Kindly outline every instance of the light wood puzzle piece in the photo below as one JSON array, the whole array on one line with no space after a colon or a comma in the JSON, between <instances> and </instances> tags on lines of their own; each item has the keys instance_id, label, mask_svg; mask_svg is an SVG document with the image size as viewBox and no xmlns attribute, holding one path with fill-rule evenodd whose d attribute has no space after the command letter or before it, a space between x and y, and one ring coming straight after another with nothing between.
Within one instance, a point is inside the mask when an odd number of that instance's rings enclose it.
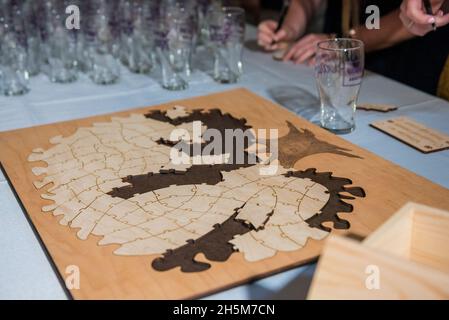
<instances>
[{"instance_id":1,"label":"light wood puzzle piece","mask_svg":"<svg viewBox=\"0 0 449 320\"><path fill-rule=\"evenodd\" d=\"M387 104L377 104L369 103L365 103L363 104L359 104L357 105L357 109L365 110L370 111L388 112L393 111L398 109L396 106Z\"/></svg>"},{"instance_id":2,"label":"light wood puzzle piece","mask_svg":"<svg viewBox=\"0 0 449 320\"><path fill-rule=\"evenodd\" d=\"M132 114L128 117L113 117L110 122L95 123L90 127L80 128L70 137L57 136L50 140L55 145L47 150L35 148L27 160L47 162L47 167L36 167L31 170L41 179L35 182L36 188L41 188L50 183L54 185L41 197L54 202L43 207L43 211L62 216L59 223L78 229L77 238L85 240L90 234L101 237L99 245L120 244L113 254L122 255L143 255L164 254L151 264L156 270L163 271L179 266L185 272L201 271L211 267L207 263L195 261L195 255L202 254L211 261L224 261L236 250L242 253L247 261L257 261L274 256L277 251L291 251L301 249L309 239L323 239L330 230L323 226L323 222L332 221L337 229L349 226L337 216L339 210L348 211L339 197L339 191L363 197L363 191L346 189L349 180L331 177L329 173L318 174L313 169L293 172L282 166L285 160L276 160L279 167L275 175L261 175L262 163L235 164L229 161L230 154L206 156L206 164L172 164L171 148L178 140L170 141L172 130L186 130L190 135L198 124L202 134L208 128L224 131L226 123L235 128L250 128L244 119L236 119L217 110L203 114L199 111L187 112L185 108L178 106L164 113L156 111L153 116ZM266 146L248 144L243 146L247 152L266 151ZM289 125L297 140L303 134ZM290 153L287 165L295 162ZM206 143L202 138L199 142L184 140L188 143Z\"/></svg>"},{"instance_id":3,"label":"light wood puzzle piece","mask_svg":"<svg viewBox=\"0 0 449 320\"><path fill-rule=\"evenodd\" d=\"M179 105L175 106L171 109L167 110L166 114L167 116L168 117L173 120L177 118L184 117L188 116L189 114L186 110L186 108L182 106L177 106Z\"/></svg>"}]
</instances>

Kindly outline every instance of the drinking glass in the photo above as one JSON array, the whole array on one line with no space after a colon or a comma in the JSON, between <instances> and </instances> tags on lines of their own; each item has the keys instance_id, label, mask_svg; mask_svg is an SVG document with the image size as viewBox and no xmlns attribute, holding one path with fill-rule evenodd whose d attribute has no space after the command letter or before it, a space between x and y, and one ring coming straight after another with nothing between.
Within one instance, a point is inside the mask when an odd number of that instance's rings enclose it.
<instances>
[{"instance_id":1,"label":"drinking glass","mask_svg":"<svg viewBox=\"0 0 449 320\"><path fill-rule=\"evenodd\" d=\"M78 77L77 73L76 44L73 39L68 36L68 32L62 26L58 26L55 30L48 44L47 55L47 65L48 63L47 73L51 81L57 83L70 83L76 81Z\"/></svg>"},{"instance_id":2,"label":"drinking glass","mask_svg":"<svg viewBox=\"0 0 449 320\"><path fill-rule=\"evenodd\" d=\"M43 48L44 59L45 63L44 70L52 82L61 83L69 83L77 80L78 76L77 71L77 44L74 32L65 28L65 12L64 1L50 0L44 3L44 8L43 17L45 25L43 28L43 38L45 41Z\"/></svg>"},{"instance_id":3,"label":"drinking glass","mask_svg":"<svg viewBox=\"0 0 449 320\"><path fill-rule=\"evenodd\" d=\"M198 36L197 45L203 45L208 46L209 37L208 32L209 32L208 27L208 12L211 12L215 10L219 10L222 6L222 0L197 0L197 9L198 31Z\"/></svg>"},{"instance_id":4,"label":"drinking glass","mask_svg":"<svg viewBox=\"0 0 449 320\"><path fill-rule=\"evenodd\" d=\"M22 11L23 17L20 17L22 21L25 21L25 37L27 53L27 59L28 69L30 76L34 76L39 74L40 70L41 62L41 40L39 30L39 15L40 3L36 1L25 1L23 4Z\"/></svg>"},{"instance_id":5,"label":"drinking glass","mask_svg":"<svg viewBox=\"0 0 449 320\"><path fill-rule=\"evenodd\" d=\"M85 56L87 59L87 71L90 78L94 83L104 85L116 83L120 76L120 66L113 54L113 33L110 22L110 13L108 12L106 2L103 0L97 1L97 7L90 11L87 18L88 24L86 27L86 32L84 36Z\"/></svg>"},{"instance_id":6,"label":"drinking glass","mask_svg":"<svg viewBox=\"0 0 449 320\"><path fill-rule=\"evenodd\" d=\"M214 67L213 76L214 80L220 83L234 83L238 81L243 72L242 63L242 52L244 40L245 26L245 13L242 8L234 7L224 7L217 10L213 10L208 13L208 17L209 41L213 51L214 57Z\"/></svg>"},{"instance_id":7,"label":"drinking glass","mask_svg":"<svg viewBox=\"0 0 449 320\"><path fill-rule=\"evenodd\" d=\"M153 68L153 63L151 54L152 48L152 44L148 35L152 31L148 30L151 25L152 20L151 17L152 12L151 7L156 5L155 3L150 1L136 0L132 1L128 0L123 0L120 7L122 12L121 17L121 23L122 33L121 38L122 46L120 56L122 63L127 66L130 71L134 73L142 73L147 74L151 72Z\"/></svg>"},{"instance_id":8,"label":"drinking glass","mask_svg":"<svg viewBox=\"0 0 449 320\"><path fill-rule=\"evenodd\" d=\"M355 114L358 96L364 72L364 45L362 41L353 39L338 38L321 41L317 45L317 50L315 71L315 75L320 97L321 113L320 122L322 127L338 134L342 134L352 132L355 128Z\"/></svg>"},{"instance_id":9,"label":"drinking glass","mask_svg":"<svg viewBox=\"0 0 449 320\"><path fill-rule=\"evenodd\" d=\"M20 9L16 4L10 3L1 3L0 12L0 93L8 96L26 94L29 90L29 77L26 47L26 39L23 21L20 20L21 13Z\"/></svg>"},{"instance_id":10,"label":"drinking glass","mask_svg":"<svg viewBox=\"0 0 449 320\"><path fill-rule=\"evenodd\" d=\"M191 16L182 10L174 13L168 13L158 21L155 32L155 47L157 55L161 65L162 73L162 87L169 90L183 90L188 87L187 78L191 72L190 64L192 49L193 33L193 29Z\"/></svg>"},{"instance_id":11,"label":"drinking glass","mask_svg":"<svg viewBox=\"0 0 449 320\"><path fill-rule=\"evenodd\" d=\"M26 50L15 42L11 42L7 39L3 39L4 41L1 46L0 51L0 90L2 94L7 96L20 95L27 93L29 90L29 74L27 68L27 57Z\"/></svg>"}]
</instances>

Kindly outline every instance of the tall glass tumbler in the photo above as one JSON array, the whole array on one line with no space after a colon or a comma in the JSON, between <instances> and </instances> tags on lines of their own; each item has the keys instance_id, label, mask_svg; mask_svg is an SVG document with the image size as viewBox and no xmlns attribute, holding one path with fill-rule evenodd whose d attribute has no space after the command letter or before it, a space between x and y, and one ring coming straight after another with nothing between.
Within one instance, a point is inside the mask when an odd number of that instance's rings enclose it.
<instances>
[{"instance_id":1,"label":"tall glass tumbler","mask_svg":"<svg viewBox=\"0 0 449 320\"><path fill-rule=\"evenodd\" d=\"M191 72L190 62L192 53L193 39L192 21L188 15L167 15L159 20L156 26L155 35L155 48L162 70L162 87L168 90L183 90L188 88L187 78Z\"/></svg>"},{"instance_id":2,"label":"tall glass tumbler","mask_svg":"<svg viewBox=\"0 0 449 320\"><path fill-rule=\"evenodd\" d=\"M214 53L214 67L213 76L214 80L220 83L234 83L238 81L243 72L242 57L242 53L244 41L245 25L245 13L242 8L234 7L223 7L217 10L211 10L208 14L209 41Z\"/></svg>"},{"instance_id":3,"label":"tall glass tumbler","mask_svg":"<svg viewBox=\"0 0 449 320\"><path fill-rule=\"evenodd\" d=\"M8 96L21 95L27 93L29 90L29 75L27 67L27 59L26 50L16 43L4 38L4 43L0 44L0 94Z\"/></svg>"},{"instance_id":4,"label":"tall glass tumbler","mask_svg":"<svg viewBox=\"0 0 449 320\"><path fill-rule=\"evenodd\" d=\"M23 41L27 39L23 35L23 30L19 24L16 29L14 23L20 14L16 7L12 8L7 8L5 4L0 4L0 75L0 94L8 96L26 94L29 90L29 75L27 61L26 45Z\"/></svg>"},{"instance_id":5,"label":"tall glass tumbler","mask_svg":"<svg viewBox=\"0 0 449 320\"><path fill-rule=\"evenodd\" d=\"M351 132L355 129L355 114L358 96L364 72L364 45L361 40L338 38L322 41L317 44L317 50L315 71L315 75L320 97L321 109L321 114L320 121L322 127L331 131L337 134L343 134Z\"/></svg>"},{"instance_id":6,"label":"tall glass tumbler","mask_svg":"<svg viewBox=\"0 0 449 320\"><path fill-rule=\"evenodd\" d=\"M85 56L87 61L87 66L88 74L92 81L97 84L107 85L117 82L120 76L120 66L118 61L113 54L113 35L110 22L110 16L108 12L105 0L100 0L99 7L91 11L87 18L89 23L86 28L86 31L84 35Z\"/></svg>"},{"instance_id":7,"label":"tall glass tumbler","mask_svg":"<svg viewBox=\"0 0 449 320\"><path fill-rule=\"evenodd\" d=\"M63 1L52 0L44 2L44 10L42 19L44 24L43 37L44 41L43 48L44 60L45 64L42 68L52 82L59 83L69 83L77 80L78 76L77 71L77 44L72 32L65 27L65 10Z\"/></svg>"},{"instance_id":8,"label":"tall glass tumbler","mask_svg":"<svg viewBox=\"0 0 449 320\"><path fill-rule=\"evenodd\" d=\"M157 2L138 0L122 0L120 3L121 46L120 51L120 59L125 66L133 73L140 73L147 74L151 72L153 68L152 53L152 43L150 38L151 30L150 30L152 19L152 7L157 6Z\"/></svg>"}]
</instances>

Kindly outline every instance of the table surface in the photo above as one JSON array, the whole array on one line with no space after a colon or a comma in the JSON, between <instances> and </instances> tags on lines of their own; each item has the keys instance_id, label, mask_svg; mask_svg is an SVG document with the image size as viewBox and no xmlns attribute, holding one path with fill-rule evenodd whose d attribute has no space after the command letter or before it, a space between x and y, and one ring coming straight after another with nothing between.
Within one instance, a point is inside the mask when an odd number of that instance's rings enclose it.
<instances>
[{"instance_id":1,"label":"table surface","mask_svg":"<svg viewBox=\"0 0 449 320\"><path fill-rule=\"evenodd\" d=\"M243 59L245 72L240 82L233 85L223 85L213 82L208 73L211 58L206 58L207 52L201 50L194 57L194 65L198 67L191 78L188 90L173 92L160 89L158 71L151 77L133 74L123 69L120 82L110 86L95 86L84 74L73 84L51 84L43 74L31 79L32 92L20 97L0 97L0 131L9 130L86 117L144 106L149 106L166 102L225 90L238 87L243 87L278 103L311 121L317 121L319 109L313 69L306 66L279 62L272 59L271 55L258 50L255 41L255 28L249 26ZM398 116L407 116L449 135L449 103L381 76L368 72L364 80L358 102L394 104L400 108L395 112L385 113L358 110L357 115L357 127L354 132L342 137L436 183L449 189L449 150L428 154L424 154L368 126L371 122ZM67 299L65 293L4 176L0 174L0 299ZM315 268L315 264L308 264L267 278L206 297L208 299L298 299L305 298Z\"/></svg>"}]
</instances>

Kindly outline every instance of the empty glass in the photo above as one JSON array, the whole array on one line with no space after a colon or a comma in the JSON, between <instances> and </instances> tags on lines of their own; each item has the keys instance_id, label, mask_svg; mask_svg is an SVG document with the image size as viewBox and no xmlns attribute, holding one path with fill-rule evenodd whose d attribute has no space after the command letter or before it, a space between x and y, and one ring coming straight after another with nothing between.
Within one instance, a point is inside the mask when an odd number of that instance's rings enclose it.
<instances>
[{"instance_id":1,"label":"empty glass","mask_svg":"<svg viewBox=\"0 0 449 320\"><path fill-rule=\"evenodd\" d=\"M14 6L9 12L6 7L0 8L0 35L1 39L0 46L0 93L7 96L24 94L29 91L29 77L26 48L26 39L24 36L24 31L23 24L16 19L22 15L18 8Z\"/></svg>"},{"instance_id":2,"label":"empty glass","mask_svg":"<svg viewBox=\"0 0 449 320\"><path fill-rule=\"evenodd\" d=\"M198 36L197 45L208 45L209 38L208 31L209 33L208 26L208 12L219 10L222 6L222 0L197 0L197 9L198 31Z\"/></svg>"},{"instance_id":3,"label":"empty glass","mask_svg":"<svg viewBox=\"0 0 449 320\"><path fill-rule=\"evenodd\" d=\"M25 36L27 55L27 59L28 69L30 76L36 76L40 71L41 61L41 41L39 31L39 15L40 3L36 1L25 1L22 8L23 15L19 18L23 21L26 21L24 30L26 34Z\"/></svg>"},{"instance_id":4,"label":"empty glass","mask_svg":"<svg viewBox=\"0 0 449 320\"><path fill-rule=\"evenodd\" d=\"M103 85L115 83L119 79L120 73L120 67L116 59L113 54L113 35L109 19L106 2L103 0L98 2L98 7L93 9L87 17L88 25L86 29L87 31L84 36L85 56L87 59L87 68L89 76L94 83Z\"/></svg>"},{"instance_id":5,"label":"empty glass","mask_svg":"<svg viewBox=\"0 0 449 320\"><path fill-rule=\"evenodd\" d=\"M53 30L54 32L48 44L47 53L47 64L48 62L47 74L52 82L61 83L69 83L77 80L77 72L76 47L76 43L66 35L66 30L62 27L58 27Z\"/></svg>"},{"instance_id":6,"label":"empty glass","mask_svg":"<svg viewBox=\"0 0 449 320\"><path fill-rule=\"evenodd\" d=\"M182 10L174 13L167 14L158 21L155 32L155 45L157 56L161 64L162 76L162 87L169 90L182 90L188 88L187 78L191 72L190 61L191 59L193 35L193 28L191 16Z\"/></svg>"},{"instance_id":7,"label":"empty glass","mask_svg":"<svg viewBox=\"0 0 449 320\"><path fill-rule=\"evenodd\" d=\"M364 73L364 46L362 41L353 39L333 39L319 42L317 46L317 51L315 71L316 80L320 96L321 110L320 122L322 127L338 134L348 133L354 130L355 126L355 113L359 91Z\"/></svg>"},{"instance_id":8,"label":"empty glass","mask_svg":"<svg viewBox=\"0 0 449 320\"><path fill-rule=\"evenodd\" d=\"M26 94L29 90L29 74L27 68L27 59L26 50L15 42L4 38L0 50L0 93L7 96Z\"/></svg>"},{"instance_id":9,"label":"empty glass","mask_svg":"<svg viewBox=\"0 0 449 320\"><path fill-rule=\"evenodd\" d=\"M68 30L65 26L65 9L63 1L50 0L45 3L43 17L45 25L43 28L43 39L45 39L43 49L45 66L43 66L45 72L52 82L61 83L69 83L77 80L77 46L76 39L73 31Z\"/></svg>"},{"instance_id":10,"label":"empty glass","mask_svg":"<svg viewBox=\"0 0 449 320\"><path fill-rule=\"evenodd\" d=\"M245 13L242 8L234 7L224 7L218 10L211 10L208 14L208 31L210 44L213 50L214 56L214 67L213 76L214 80L220 83L234 83L238 81L243 72L242 63L242 51L244 42L245 24Z\"/></svg>"},{"instance_id":11,"label":"empty glass","mask_svg":"<svg viewBox=\"0 0 449 320\"><path fill-rule=\"evenodd\" d=\"M121 38L122 45L121 52L121 60L123 64L127 66L130 71L136 73L142 73L146 74L151 72L153 68L152 53L152 40L150 36L151 32L150 28L152 24L153 7L158 5L157 3L150 1L136 0L132 1L128 0L124 0L121 4L122 15L121 20L122 33Z\"/></svg>"}]
</instances>

